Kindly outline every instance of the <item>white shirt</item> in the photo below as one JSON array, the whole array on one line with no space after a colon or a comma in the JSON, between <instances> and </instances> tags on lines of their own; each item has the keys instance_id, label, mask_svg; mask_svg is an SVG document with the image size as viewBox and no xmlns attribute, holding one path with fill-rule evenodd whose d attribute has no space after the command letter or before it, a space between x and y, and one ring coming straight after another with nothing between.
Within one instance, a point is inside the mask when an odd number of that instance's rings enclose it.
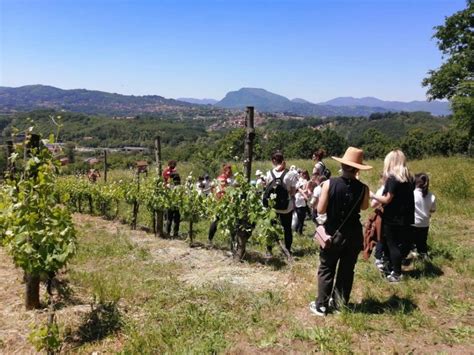
<instances>
[{"instance_id":1,"label":"white shirt","mask_svg":"<svg viewBox=\"0 0 474 355\"><path fill-rule=\"evenodd\" d=\"M421 189L417 188L414 190L415 206L415 221L414 226L419 227L429 227L429 224L432 211L433 213L436 209L436 205L435 196L429 191L425 197L423 197Z\"/></svg>"},{"instance_id":2,"label":"white shirt","mask_svg":"<svg viewBox=\"0 0 474 355\"><path fill-rule=\"evenodd\" d=\"M295 195L295 206L296 208L305 207L306 205L306 201L303 194L297 190L300 190L298 189L304 190L306 189L308 182L307 180L300 178L296 186L297 191Z\"/></svg>"},{"instance_id":3,"label":"white shirt","mask_svg":"<svg viewBox=\"0 0 474 355\"><path fill-rule=\"evenodd\" d=\"M319 200L319 198L321 194L322 188L321 184L317 186L313 189L313 191L312 196L309 205L314 209L318 208L317 207L317 204Z\"/></svg>"},{"instance_id":4,"label":"white shirt","mask_svg":"<svg viewBox=\"0 0 474 355\"><path fill-rule=\"evenodd\" d=\"M286 172L286 174L283 179L283 183L286 187L290 195L290 200L287 209L283 210L274 210L278 213L285 214L291 212L294 208L293 196L291 196L291 190L296 188L299 179L299 175L296 170ZM268 171L266 175L266 179L267 185L270 184L273 179L271 172L272 171ZM273 173L275 176L275 178L280 178L284 171L277 171L276 169L272 169Z\"/></svg>"},{"instance_id":5,"label":"white shirt","mask_svg":"<svg viewBox=\"0 0 474 355\"><path fill-rule=\"evenodd\" d=\"M312 172L315 174L322 175L324 170L324 163L323 163L320 161L318 161L315 165Z\"/></svg>"},{"instance_id":6,"label":"white shirt","mask_svg":"<svg viewBox=\"0 0 474 355\"><path fill-rule=\"evenodd\" d=\"M381 197L383 196L383 192L385 187L385 185L383 185L376 191L375 195ZM376 208L382 204L373 198L371 201L371 206L372 208Z\"/></svg>"},{"instance_id":7,"label":"white shirt","mask_svg":"<svg viewBox=\"0 0 474 355\"><path fill-rule=\"evenodd\" d=\"M266 180L265 182L265 177L261 176L257 178L256 183L255 182L256 187L260 188L264 188L265 186Z\"/></svg>"}]
</instances>

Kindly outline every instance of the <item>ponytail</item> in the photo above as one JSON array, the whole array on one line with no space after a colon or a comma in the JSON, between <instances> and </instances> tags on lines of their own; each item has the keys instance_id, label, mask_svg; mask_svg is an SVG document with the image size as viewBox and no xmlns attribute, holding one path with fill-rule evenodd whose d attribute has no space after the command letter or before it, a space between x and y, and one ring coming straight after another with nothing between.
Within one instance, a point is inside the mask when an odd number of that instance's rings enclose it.
<instances>
[{"instance_id":1,"label":"ponytail","mask_svg":"<svg viewBox=\"0 0 474 355\"><path fill-rule=\"evenodd\" d=\"M415 175L415 184L416 188L419 188L422 192L422 196L424 197L428 194L429 188L429 178L427 174L423 173L420 173Z\"/></svg>"}]
</instances>

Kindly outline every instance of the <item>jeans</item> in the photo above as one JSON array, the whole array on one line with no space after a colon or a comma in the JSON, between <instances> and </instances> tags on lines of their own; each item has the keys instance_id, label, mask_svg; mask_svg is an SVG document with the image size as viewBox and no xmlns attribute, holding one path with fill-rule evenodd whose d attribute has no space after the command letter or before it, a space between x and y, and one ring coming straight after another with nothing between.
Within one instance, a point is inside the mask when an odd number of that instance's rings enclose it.
<instances>
[{"instance_id":1,"label":"jeans","mask_svg":"<svg viewBox=\"0 0 474 355\"><path fill-rule=\"evenodd\" d=\"M307 212L307 207L305 206L303 207L298 207L296 208L296 212L298 219L298 223L295 230L298 234L302 234L303 232L304 224Z\"/></svg>"}]
</instances>

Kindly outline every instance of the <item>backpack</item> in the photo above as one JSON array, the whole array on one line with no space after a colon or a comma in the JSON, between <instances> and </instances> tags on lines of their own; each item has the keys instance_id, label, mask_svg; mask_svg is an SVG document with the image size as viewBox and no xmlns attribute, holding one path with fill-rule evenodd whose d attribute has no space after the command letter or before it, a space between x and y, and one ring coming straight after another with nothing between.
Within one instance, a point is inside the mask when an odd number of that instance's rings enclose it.
<instances>
[{"instance_id":1,"label":"backpack","mask_svg":"<svg viewBox=\"0 0 474 355\"><path fill-rule=\"evenodd\" d=\"M328 179L330 179L331 175L331 172L325 165L322 161L319 161L318 164L321 164L322 168L323 168L322 173L322 175L326 177Z\"/></svg>"},{"instance_id":2,"label":"backpack","mask_svg":"<svg viewBox=\"0 0 474 355\"><path fill-rule=\"evenodd\" d=\"M278 210L286 210L289 205L289 193L286 186L283 181L285 176L288 171L286 168L278 179L277 179L272 170L270 172L272 176L273 180L267 185L263 194L263 206L268 207L272 195L275 195L273 207Z\"/></svg>"}]
</instances>

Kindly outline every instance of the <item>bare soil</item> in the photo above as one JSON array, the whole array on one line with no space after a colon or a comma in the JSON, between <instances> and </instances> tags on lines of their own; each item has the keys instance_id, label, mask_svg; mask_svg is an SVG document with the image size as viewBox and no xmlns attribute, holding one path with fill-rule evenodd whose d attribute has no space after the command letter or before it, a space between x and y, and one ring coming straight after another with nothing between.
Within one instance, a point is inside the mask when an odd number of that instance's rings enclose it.
<instances>
[{"instance_id":1,"label":"bare soil","mask_svg":"<svg viewBox=\"0 0 474 355\"><path fill-rule=\"evenodd\" d=\"M87 215L75 214L75 221L79 224L91 224L93 229L104 229L109 233L125 232L133 243L149 251L153 258L153 262L166 263L175 263L179 265L181 270L179 279L188 284L195 286L206 284L221 284L225 282L258 291L283 287L288 281L288 274L280 271L275 271L270 267L257 263L235 262L228 251L210 248L203 246L190 248L187 242L179 240L155 238L154 235L141 230L130 230L128 226L116 221L108 221Z\"/></svg>"},{"instance_id":2,"label":"bare soil","mask_svg":"<svg viewBox=\"0 0 474 355\"><path fill-rule=\"evenodd\" d=\"M134 244L147 250L152 256L151 262L172 263L179 265L180 271L179 279L185 283L194 286L228 283L256 291L283 289L288 283L289 274L281 271L274 271L271 267L256 263L235 262L227 251L202 247L190 248L187 242L180 240L158 239L151 234L140 230L130 230L128 226L116 221L107 221L101 218L87 215L75 214L74 219L77 225L82 226L86 224L92 226L89 230L105 230L110 233L125 233ZM0 354L33 354L37 353L33 347L28 341L28 335L31 331L32 325L46 320L46 310L26 311L24 307L24 295L23 272L12 264L11 259L4 250L0 248ZM80 293L75 302L64 307L57 311L58 318L67 319L70 326L78 322L84 314L90 311L90 300L85 297L81 300ZM41 289L41 298L44 299L45 290Z\"/></svg>"}]
</instances>

